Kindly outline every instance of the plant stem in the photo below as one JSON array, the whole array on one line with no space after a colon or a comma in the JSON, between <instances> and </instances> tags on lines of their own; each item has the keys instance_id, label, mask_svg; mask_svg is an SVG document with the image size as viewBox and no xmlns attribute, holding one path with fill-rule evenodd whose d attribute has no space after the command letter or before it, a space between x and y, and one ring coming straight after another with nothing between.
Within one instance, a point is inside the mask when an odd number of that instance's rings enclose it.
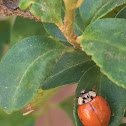
<instances>
[{"instance_id":1,"label":"plant stem","mask_svg":"<svg viewBox=\"0 0 126 126\"><path fill-rule=\"evenodd\" d=\"M77 1L73 0L62 0L64 1L65 9L65 15L64 22L61 21L60 23L56 24L64 35L70 44L72 44L74 48L79 49L80 49L80 40L76 34L75 35L74 28L74 23L75 13L75 9L79 7L82 3L85 0L79 0ZM0 14L5 16L16 15L20 16L24 18L27 18L32 19L38 21L40 21L41 23L41 21L40 17L36 17L32 15L29 11L22 11L18 8L13 10L10 10L2 4L2 0L0 0Z\"/></svg>"},{"instance_id":2,"label":"plant stem","mask_svg":"<svg viewBox=\"0 0 126 126\"><path fill-rule=\"evenodd\" d=\"M4 16L8 16L15 15L25 18L33 19L33 20L41 22L41 18L40 17L36 17L32 15L29 11L23 11L18 8L13 10L9 9L4 5L3 4L2 0L0 0L0 15Z\"/></svg>"},{"instance_id":3,"label":"plant stem","mask_svg":"<svg viewBox=\"0 0 126 126\"><path fill-rule=\"evenodd\" d=\"M85 1L83 0L79 0L75 3L75 7L73 8L77 8L81 6L81 4Z\"/></svg>"},{"instance_id":4,"label":"plant stem","mask_svg":"<svg viewBox=\"0 0 126 126\"><path fill-rule=\"evenodd\" d=\"M77 37L77 36L74 31L74 23L75 13L75 9L81 5L83 1L84 0L79 0L76 2L73 0L64 0L65 8L65 14L64 23L57 24L57 25L68 41L68 42L74 46L74 48L79 49L80 49L80 45L78 40Z\"/></svg>"}]
</instances>

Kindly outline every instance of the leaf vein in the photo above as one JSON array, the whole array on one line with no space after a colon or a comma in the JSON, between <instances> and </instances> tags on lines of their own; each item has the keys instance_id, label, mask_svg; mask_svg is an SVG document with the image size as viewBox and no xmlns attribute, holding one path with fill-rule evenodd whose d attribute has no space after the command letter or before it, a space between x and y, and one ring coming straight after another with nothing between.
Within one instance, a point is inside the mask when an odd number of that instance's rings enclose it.
<instances>
[{"instance_id":1,"label":"leaf vein","mask_svg":"<svg viewBox=\"0 0 126 126\"><path fill-rule=\"evenodd\" d=\"M80 65L89 61L91 61L91 59L89 59L87 60L77 64L73 65L70 67L59 72L55 74L54 75L54 76L49 77L52 78L64 72L64 71L68 71L67 70L79 65Z\"/></svg>"},{"instance_id":2,"label":"leaf vein","mask_svg":"<svg viewBox=\"0 0 126 126\"><path fill-rule=\"evenodd\" d=\"M21 84L23 79L24 79L24 77L27 73L27 72L37 60L41 58L47 54L54 51L55 50L60 50L58 49L52 49L51 51L47 51L47 52L39 56L34 60L33 61L27 68L24 72L23 75L20 80L18 85L15 90L15 92L13 96L13 106L16 100L15 96L17 95L18 91L19 88Z\"/></svg>"}]
</instances>

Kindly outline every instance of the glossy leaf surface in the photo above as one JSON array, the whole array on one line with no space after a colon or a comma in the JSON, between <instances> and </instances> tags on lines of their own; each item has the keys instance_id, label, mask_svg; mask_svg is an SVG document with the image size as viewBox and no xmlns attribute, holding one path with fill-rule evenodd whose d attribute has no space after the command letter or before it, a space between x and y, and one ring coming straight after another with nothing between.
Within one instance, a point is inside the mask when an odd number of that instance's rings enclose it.
<instances>
[{"instance_id":1,"label":"glossy leaf surface","mask_svg":"<svg viewBox=\"0 0 126 126\"><path fill-rule=\"evenodd\" d=\"M3 58L0 64L0 106L7 112L9 112L20 109L30 102L33 98L41 84L43 83L52 72L57 61L63 53L64 51L64 46L58 42L48 38L43 38L38 36L30 37L25 39L13 46Z\"/></svg>"},{"instance_id":2,"label":"glossy leaf surface","mask_svg":"<svg viewBox=\"0 0 126 126\"><path fill-rule=\"evenodd\" d=\"M126 72L126 63L125 65L126 59L126 20L124 19L118 19L114 18L116 19L103 19L95 22L89 25L84 32L80 39L82 39L81 44L82 49L87 53L87 54L92 56L92 58L101 69L101 70L104 74L108 76L108 78L118 85L123 87L126 88L126 76L125 78Z\"/></svg>"}]
</instances>

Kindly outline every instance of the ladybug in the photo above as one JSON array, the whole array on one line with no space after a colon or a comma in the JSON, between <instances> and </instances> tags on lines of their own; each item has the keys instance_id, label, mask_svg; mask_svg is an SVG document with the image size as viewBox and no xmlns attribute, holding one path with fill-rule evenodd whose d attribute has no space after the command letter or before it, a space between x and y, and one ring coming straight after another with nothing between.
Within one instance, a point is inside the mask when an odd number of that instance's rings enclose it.
<instances>
[{"instance_id":1,"label":"ladybug","mask_svg":"<svg viewBox=\"0 0 126 126\"><path fill-rule=\"evenodd\" d=\"M84 126L108 126L110 119L111 115L111 111L109 105L105 99L101 96L96 96L96 92L92 91L88 91L84 90L80 92L80 95L78 99L78 115L80 119Z\"/></svg>"}]
</instances>

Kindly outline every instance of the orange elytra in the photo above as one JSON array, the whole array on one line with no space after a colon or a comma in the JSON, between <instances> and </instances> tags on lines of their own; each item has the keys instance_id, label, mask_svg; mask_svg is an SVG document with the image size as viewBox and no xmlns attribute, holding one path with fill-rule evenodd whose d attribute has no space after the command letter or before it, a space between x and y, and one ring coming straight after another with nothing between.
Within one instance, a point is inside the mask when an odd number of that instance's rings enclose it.
<instances>
[{"instance_id":1,"label":"orange elytra","mask_svg":"<svg viewBox=\"0 0 126 126\"><path fill-rule=\"evenodd\" d=\"M78 115L80 119L84 126L108 126L110 119L111 115L111 111L109 105L105 99L101 96L96 96L96 93L93 91L89 91L89 92L84 90L80 92L80 95L78 99Z\"/></svg>"}]
</instances>

